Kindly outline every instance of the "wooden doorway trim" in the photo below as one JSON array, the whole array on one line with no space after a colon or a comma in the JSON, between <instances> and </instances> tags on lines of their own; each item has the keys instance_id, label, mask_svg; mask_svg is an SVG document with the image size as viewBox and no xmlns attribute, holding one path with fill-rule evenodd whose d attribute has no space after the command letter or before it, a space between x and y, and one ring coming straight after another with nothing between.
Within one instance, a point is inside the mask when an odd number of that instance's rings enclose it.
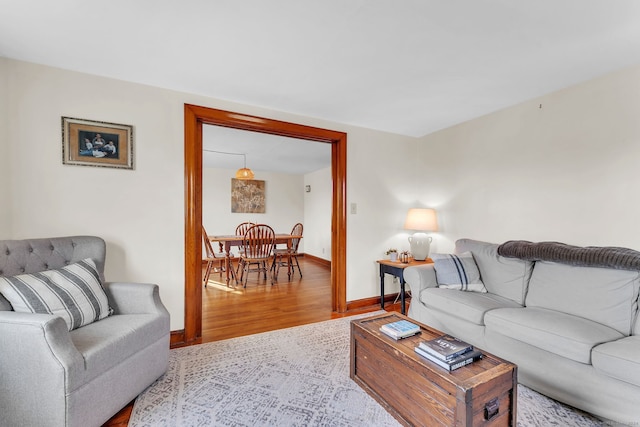
<instances>
[{"instance_id":1,"label":"wooden doorway trim","mask_svg":"<svg viewBox=\"0 0 640 427\"><path fill-rule=\"evenodd\" d=\"M346 300L346 149L347 137L346 133L215 109L185 104L184 115L185 141L184 145L185 167L185 306L184 343L191 343L201 338L202 326L201 244L202 206L202 125L207 124L315 141L332 144L332 226L331 273L332 311L345 312L347 307Z\"/></svg>"}]
</instances>

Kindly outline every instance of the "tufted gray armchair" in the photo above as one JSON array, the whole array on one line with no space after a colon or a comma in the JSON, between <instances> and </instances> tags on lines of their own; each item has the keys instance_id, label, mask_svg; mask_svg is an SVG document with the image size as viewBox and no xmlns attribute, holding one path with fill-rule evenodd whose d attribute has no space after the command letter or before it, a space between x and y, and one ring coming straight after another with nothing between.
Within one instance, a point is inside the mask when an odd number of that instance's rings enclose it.
<instances>
[{"instance_id":1,"label":"tufted gray armchair","mask_svg":"<svg viewBox=\"0 0 640 427\"><path fill-rule=\"evenodd\" d=\"M0 241L0 276L10 276L58 268L91 257L95 263L114 314L104 319L69 332L67 325L61 317L45 314L30 314L14 312L10 303L0 294L0 426L100 426L164 373L168 367L169 344L169 315L159 298L158 286L153 284L104 282L105 243L100 237L77 236L59 238Z\"/></svg>"}]
</instances>

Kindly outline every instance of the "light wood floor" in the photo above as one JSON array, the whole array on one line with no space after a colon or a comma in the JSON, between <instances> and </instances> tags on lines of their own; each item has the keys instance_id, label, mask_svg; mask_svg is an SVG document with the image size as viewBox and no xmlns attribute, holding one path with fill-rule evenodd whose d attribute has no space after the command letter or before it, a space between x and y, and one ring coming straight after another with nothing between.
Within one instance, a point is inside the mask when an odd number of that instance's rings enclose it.
<instances>
[{"instance_id":1,"label":"light wood floor","mask_svg":"<svg viewBox=\"0 0 640 427\"><path fill-rule=\"evenodd\" d=\"M209 342L306 324L378 310L380 305L363 308L356 311L340 314L331 312L330 269L318 263L301 257L300 261L303 277L294 274L291 281L287 280L286 270L281 269L278 282L272 286L268 280L258 279L256 273L252 273L245 289L241 285L227 287L218 273L212 273L208 285L203 291L203 308L202 343ZM126 427L128 422L133 406L132 402L102 427ZM386 304L385 309L389 311L400 311L400 304Z\"/></svg>"}]
</instances>

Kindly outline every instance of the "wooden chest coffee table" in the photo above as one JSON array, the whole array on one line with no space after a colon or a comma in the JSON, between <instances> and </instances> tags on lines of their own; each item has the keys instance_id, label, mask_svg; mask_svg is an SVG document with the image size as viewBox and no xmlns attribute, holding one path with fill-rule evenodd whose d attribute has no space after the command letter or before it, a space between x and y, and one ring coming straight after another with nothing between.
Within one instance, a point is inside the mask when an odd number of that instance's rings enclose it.
<instances>
[{"instance_id":1,"label":"wooden chest coffee table","mask_svg":"<svg viewBox=\"0 0 640 427\"><path fill-rule=\"evenodd\" d=\"M453 371L449 372L417 354L414 349L420 341L435 338L444 334L398 313L388 313L351 321L350 377L383 406L401 423L408 426L516 426L517 366L483 351L483 359ZM379 331L380 325L405 319L421 326L421 334L396 341Z\"/></svg>"}]
</instances>

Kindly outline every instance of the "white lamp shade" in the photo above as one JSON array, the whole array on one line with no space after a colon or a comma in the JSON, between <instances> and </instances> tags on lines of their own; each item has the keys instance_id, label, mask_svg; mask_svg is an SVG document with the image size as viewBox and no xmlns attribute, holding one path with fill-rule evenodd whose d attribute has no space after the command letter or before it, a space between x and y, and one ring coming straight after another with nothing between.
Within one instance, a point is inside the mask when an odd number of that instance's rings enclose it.
<instances>
[{"instance_id":1,"label":"white lamp shade","mask_svg":"<svg viewBox=\"0 0 640 427\"><path fill-rule=\"evenodd\" d=\"M405 229L418 231L414 235L408 238L410 245L412 254L414 259L422 261L428 257L430 250L430 245L432 241L432 237L428 236L424 231L437 231L438 227L436 213L434 209L426 208L412 208L408 212L404 227Z\"/></svg>"},{"instance_id":2,"label":"white lamp shade","mask_svg":"<svg viewBox=\"0 0 640 427\"><path fill-rule=\"evenodd\" d=\"M411 208L408 212L405 223L404 228L409 230L422 231L438 231L438 224L435 210L428 208Z\"/></svg>"}]
</instances>

